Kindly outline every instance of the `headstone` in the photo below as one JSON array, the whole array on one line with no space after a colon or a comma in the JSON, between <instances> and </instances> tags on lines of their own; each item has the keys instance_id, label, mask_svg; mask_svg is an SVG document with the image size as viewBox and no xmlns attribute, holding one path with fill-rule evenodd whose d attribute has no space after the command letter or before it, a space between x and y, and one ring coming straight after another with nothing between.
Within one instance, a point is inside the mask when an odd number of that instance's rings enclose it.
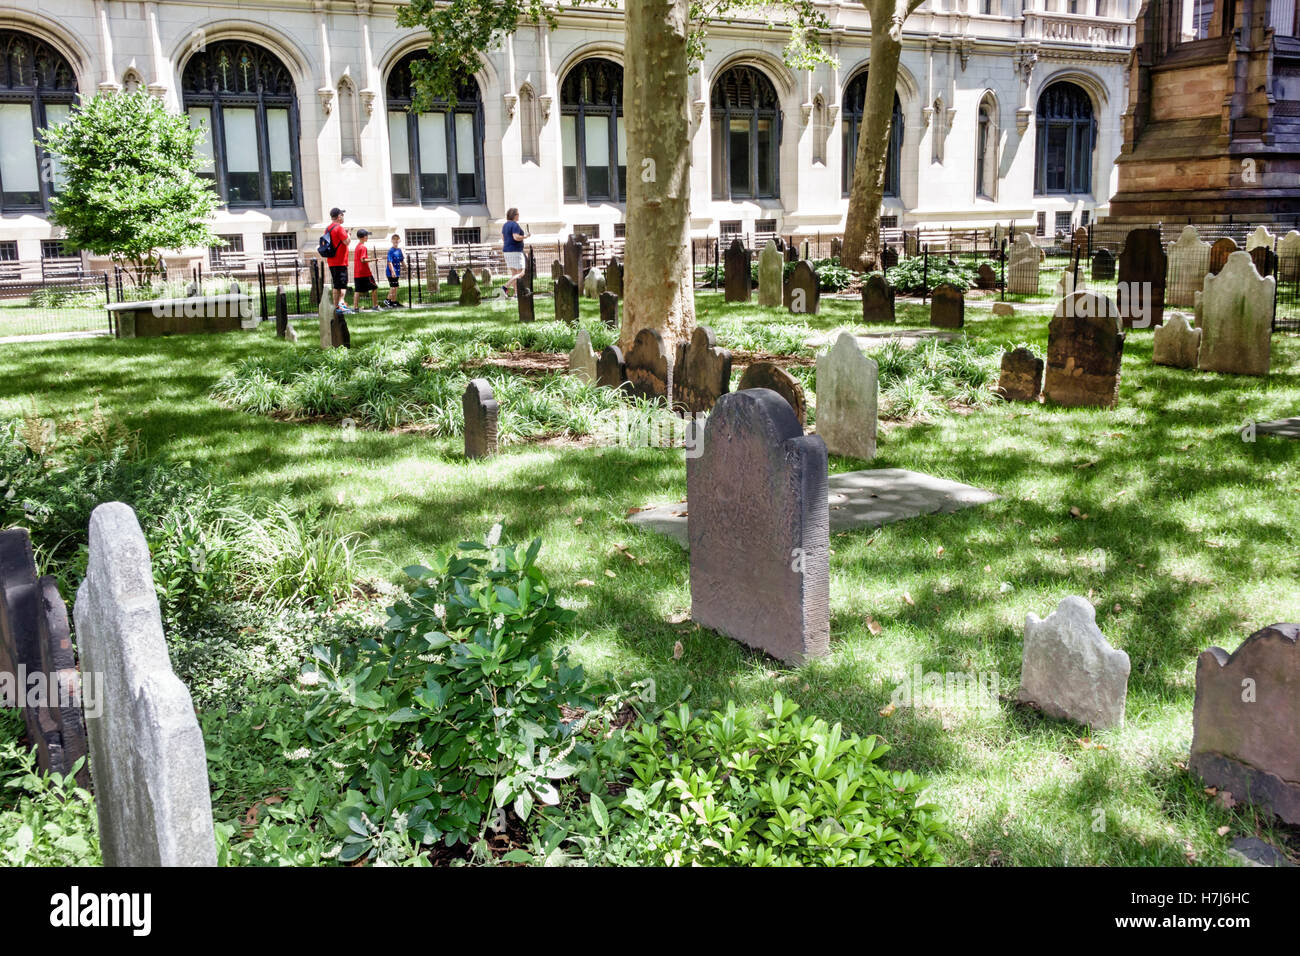
<instances>
[{"instance_id":1,"label":"headstone","mask_svg":"<svg viewBox=\"0 0 1300 956\"><path fill-rule=\"evenodd\" d=\"M1249 252L1256 248L1263 247L1271 250L1274 245L1274 238L1264 225L1260 225L1247 238L1245 247L1245 251Z\"/></svg>"},{"instance_id":2,"label":"headstone","mask_svg":"<svg viewBox=\"0 0 1300 956\"><path fill-rule=\"evenodd\" d=\"M478 283L472 271L467 268L461 278L458 304L462 306L478 306L481 302L481 294Z\"/></svg>"},{"instance_id":3,"label":"headstone","mask_svg":"<svg viewBox=\"0 0 1300 956\"><path fill-rule=\"evenodd\" d=\"M997 273L989 262L985 262L980 264L977 270L976 284L979 289L988 290L996 289L998 285L998 278Z\"/></svg>"},{"instance_id":4,"label":"headstone","mask_svg":"<svg viewBox=\"0 0 1300 956\"><path fill-rule=\"evenodd\" d=\"M1081 226L1073 231L1071 240L1070 251L1073 256L1080 258L1086 258L1088 253L1089 239L1088 228Z\"/></svg>"},{"instance_id":5,"label":"headstone","mask_svg":"<svg viewBox=\"0 0 1300 956\"><path fill-rule=\"evenodd\" d=\"M784 287L784 304L792 314L819 314L820 293L818 279L815 270L805 258L797 262Z\"/></svg>"},{"instance_id":6,"label":"headstone","mask_svg":"<svg viewBox=\"0 0 1300 956\"><path fill-rule=\"evenodd\" d=\"M286 337L288 326L288 312L287 295L283 286L279 286L276 291L275 300L275 325L277 337L282 339Z\"/></svg>"},{"instance_id":7,"label":"headstone","mask_svg":"<svg viewBox=\"0 0 1300 956\"><path fill-rule=\"evenodd\" d=\"M566 241L563 248L563 272L573 283L575 287L581 287L582 281L582 254L583 246L576 236L571 235Z\"/></svg>"},{"instance_id":8,"label":"headstone","mask_svg":"<svg viewBox=\"0 0 1300 956\"><path fill-rule=\"evenodd\" d=\"M590 337L587 331L580 329L576 336L575 348L569 353L569 371L582 382L597 383L598 378L597 369L597 355L592 348Z\"/></svg>"},{"instance_id":9,"label":"headstone","mask_svg":"<svg viewBox=\"0 0 1300 956\"><path fill-rule=\"evenodd\" d=\"M187 297L196 297L199 293L199 285L197 281L192 281L186 286L185 295Z\"/></svg>"},{"instance_id":10,"label":"headstone","mask_svg":"<svg viewBox=\"0 0 1300 956\"><path fill-rule=\"evenodd\" d=\"M691 415L707 412L713 407L719 397L729 391L732 368L732 358L729 350L717 347L713 330L705 326L695 326L689 341L678 342L673 377L673 402L675 410Z\"/></svg>"},{"instance_id":11,"label":"headstone","mask_svg":"<svg viewBox=\"0 0 1300 956\"><path fill-rule=\"evenodd\" d=\"M864 323L895 323L895 291L879 273L871 273L862 286L862 314Z\"/></svg>"},{"instance_id":12,"label":"headstone","mask_svg":"<svg viewBox=\"0 0 1300 956\"><path fill-rule=\"evenodd\" d=\"M448 286L455 287L460 286L461 282L461 278L456 269L453 267L449 269L447 276L447 282Z\"/></svg>"},{"instance_id":13,"label":"headstone","mask_svg":"<svg viewBox=\"0 0 1300 956\"><path fill-rule=\"evenodd\" d=\"M1196 301L1196 325L1201 331L1198 367L1203 371L1265 376L1269 373L1275 282L1272 277L1259 277L1247 252L1232 253L1220 274L1206 276L1203 292Z\"/></svg>"},{"instance_id":14,"label":"headstone","mask_svg":"<svg viewBox=\"0 0 1300 956\"><path fill-rule=\"evenodd\" d=\"M490 288L493 276L490 269L485 268L480 271L478 278L480 286L485 289Z\"/></svg>"},{"instance_id":15,"label":"headstone","mask_svg":"<svg viewBox=\"0 0 1300 956\"><path fill-rule=\"evenodd\" d=\"M551 270L552 279L555 280L564 274L563 264L560 259L552 260Z\"/></svg>"},{"instance_id":16,"label":"headstone","mask_svg":"<svg viewBox=\"0 0 1300 956\"><path fill-rule=\"evenodd\" d=\"M1045 362L1024 346L1003 353L1001 364L998 391L1008 401L1038 402L1041 392Z\"/></svg>"},{"instance_id":17,"label":"headstone","mask_svg":"<svg viewBox=\"0 0 1300 956\"><path fill-rule=\"evenodd\" d=\"M577 321L580 315L579 294L579 289L576 283L566 274L561 274L554 282L554 308L556 320L572 322Z\"/></svg>"},{"instance_id":18,"label":"headstone","mask_svg":"<svg viewBox=\"0 0 1300 956\"><path fill-rule=\"evenodd\" d=\"M227 292L232 295L238 295L242 293L242 290L238 281L236 280L231 280L229 284Z\"/></svg>"},{"instance_id":19,"label":"headstone","mask_svg":"<svg viewBox=\"0 0 1300 956\"><path fill-rule=\"evenodd\" d=\"M726 302L748 302L751 298L751 283L750 254L739 238L733 240L724 253L724 298Z\"/></svg>"},{"instance_id":20,"label":"headstone","mask_svg":"<svg viewBox=\"0 0 1300 956\"><path fill-rule=\"evenodd\" d=\"M617 329L619 325L619 297L613 293L607 291L600 294L599 299L600 317L602 322L611 329Z\"/></svg>"},{"instance_id":21,"label":"headstone","mask_svg":"<svg viewBox=\"0 0 1300 956\"><path fill-rule=\"evenodd\" d=\"M599 267L594 267L587 272L583 287L583 293L587 298L598 299L600 295L606 291L607 286L604 273Z\"/></svg>"},{"instance_id":22,"label":"headstone","mask_svg":"<svg viewBox=\"0 0 1300 956\"><path fill-rule=\"evenodd\" d=\"M653 328L642 328L637 334L625 357L626 376L633 396L651 400L662 400L671 406L673 398L672 359L660 333Z\"/></svg>"},{"instance_id":23,"label":"headstone","mask_svg":"<svg viewBox=\"0 0 1300 956\"><path fill-rule=\"evenodd\" d=\"M785 399L766 389L751 389L721 396L705 424L700 455L687 460L689 558L692 621L791 664L826 655L829 650L829 524L826 445L819 436L806 436Z\"/></svg>"},{"instance_id":24,"label":"headstone","mask_svg":"<svg viewBox=\"0 0 1300 956\"><path fill-rule=\"evenodd\" d=\"M944 328L962 328L964 324L964 293L949 283L941 283L932 292L930 320L930 326Z\"/></svg>"},{"instance_id":25,"label":"headstone","mask_svg":"<svg viewBox=\"0 0 1300 956\"><path fill-rule=\"evenodd\" d=\"M535 321L535 302L534 295L531 285L521 280L516 287L516 292L519 321L525 323L531 323Z\"/></svg>"},{"instance_id":26,"label":"headstone","mask_svg":"<svg viewBox=\"0 0 1300 956\"><path fill-rule=\"evenodd\" d=\"M1271 248L1263 246L1256 246L1248 251L1257 273L1261 276L1275 276L1278 269L1278 257Z\"/></svg>"},{"instance_id":27,"label":"headstone","mask_svg":"<svg viewBox=\"0 0 1300 956\"><path fill-rule=\"evenodd\" d=\"M330 323L331 339L331 347L351 348L350 333L345 314L340 310L335 310Z\"/></svg>"},{"instance_id":28,"label":"headstone","mask_svg":"<svg viewBox=\"0 0 1300 956\"><path fill-rule=\"evenodd\" d=\"M1177 240L1168 247L1168 278L1166 298L1170 305L1193 306L1195 293L1201 290L1204 277L1209 271L1211 250L1210 244L1201 240L1194 226L1186 225Z\"/></svg>"},{"instance_id":29,"label":"headstone","mask_svg":"<svg viewBox=\"0 0 1300 956\"><path fill-rule=\"evenodd\" d=\"M1057 609L1044 620L1031 612L1025 622L1021 682L1019 701L1033 705L1050 716L1071 720L1101 731L1123 725L1130 660L1125 652L1112 647L1096 625L1094 606L1082 597L1068 596L1061 601Z\"/></svg>"},{"instance_id":30,"label":"headstone","mask_svg":"<svg viewBox=\"0 0 1300 956\"><path fill-rule=\"evenodd\" d=\"M841 259L842 253L842 238L837 236L831 238L831 258L837 261Z\"/></svg>"},{"instance_id":31,"label":"headstone","mask_svg":"<svg viewBox=\"0 0 1300 956\"><path fill-rule=\"evenodd\" d=\"M1108 249L1103 248L1096 251L1092 257L1091 270L1091 277L1093 281L1109 281L1115 279L1116 269L1115 255Z\"/></svg>"},{"instance_id":32,"label":"headstone","mask_svg":"<svg viewBox=\"0 0 1300 956\"><path fill-rule=\"evenodd\" d=\"M1044 392L1048 399L1062 405L1112 407L1117 399L1125 334L1120 325L1118 309L1112 301L1099 293L1077 292L1060 302L1049 325L1048 346Z\"/></svg>"},{"instance_id":33,"label":"headstone","mask_svg":"<svg viewBox=\"0 0 1300 956\"><path fill-rule=\"evenodd\" d=\"M882 251L881 256L881 262L882 268L888 270L898 265L899 257L898 251L893 247L889 246L885 246Z\"/></svg>"},{"instance_id":34,"label":"headstone","mask_svg":"<svg viewBox=\"0 0 1300 956\"><path fill-rule=\"evenodd\" d=\"M612 258L607 267L605 276L606 280L606 290L621 298L623 294L623 278L624 268L622 262L619 258Z\"/></svg>"},{"instance_id":35,"label":"headstone","mask_svg":"<svg viewBox=\"0 0 1300 956\"><path fill-rule=\"evenodd\" d=\"M610 345L603 350L597 360L597 385L605 387L616 388L622 387L627 382L626 365L622 351L615 345Z\"/></svg>"},{"instance_id":36,"label":"headstone","mask_svg":"<svg viewBox=\"0 0 1300 956\"><path fill-rule=\"evenodd\" d=\"M810 261L812 257L810 240L804 239L802 242L800 249L800 258L806 261Z\"/></svg>"},{"instance_id":37,"label":"headstone","mask_svg":"<svg viewBox=\"0 0 1300 956\"><path fill-rule=\"evenodd\" d=\"M1040 259L1039 251L1028 234L1022 232L1016 235L1014 242L1009 250L1006 271L1007 292L1013 294L1038 295L1038 276Z\"/></svg>"},{"instance_id":38,"label":"headstone","mask_svg":"<svg viewBox=\"0 0 1300 956\"><path fill-rule=\"evenodd\" d=\"M992 315L1001 317L1012 316L1015 314L1015 308L1011 303L1000 301L992 303L991 311Z\"/></svg>"},{"instance_id":39,"label":"headstone","mask_svg":"<svg viewBox=\"0 0 1300 956\"><path fill-rule=\"evenodd\" d=\"M1235 241L1229 237L1222 237L1214 242L1211 247L1209 273L1217 275L1225 265L1229 256L1233 253L1239 251Z\"/></svg>"},{"instance_id":40,"label":"headstone","mask_svg":"<svg viewBox=\"0 0 1300 956\"><path fill-rule=\"evenodd\" d=\"M1171 313L1164 325L1156 329L1153 338L1153 360L1154 364L1180 368L1196 368L1198 361L1198 354L1203 330L1196 328L1192 328L1182 313Z\"/></svg>"},{"instance_id":41,"label":"headstone","mask_svg":"<svg viewBox=\"0 0 1300 956\"><path fill-rule=\"evenodd\" d=\"M292 343L296 343L298 340L298 335L290 322L286 329L286 340Z\"/></svg>"},{"instance_id":42,"label":"headstone","mask_svg":"<svg viewBox=\"0 0 1300 956\"><path fill-rule=\"evenodd\" d=\"M330 349L335 347L334 332L335 305L333 305L331 292L327 288L321 296L318 306L318 312L320 339L321 349Z\"/></svg>"},{"instance_id":43,"label":"headstone","mask_svg":"<svg viewBox=\"0 0 1300 956\"><path fill-rule=\"evenodd\" d=\"M1230 793L1237 802L1247 802L1277 815L1288 825L1300 823L1300 625L1280 622L1253 633L1233 654L1212 646L1197 658L1192 744L1188 768L1208 785Z\"/></svg>"},{"instance_id":44,"label":"headstone","mask_svg":"<svg viewBox=\"0 0 1300 956\"><path fill-rule=\"evenodd\" d=\"M1121 318L1124 328L1149 328L1162 325L1168 260L1157 228L1140 228L1128 232L1118 263L1118 278L1119 292L1116 300L1121 308Z\"/></svg>"},{"instance_id":45,"label":"headstone","mask_svg":"<svg viewBox=\"0 0 1300 956\"><path fill-rule=\"evenodd\" d=\"M769 240L759 258L759 277L758 304L762 307L769 308L780 307L782 303L784 268L784 260L775 240Z\"/></svg>"},{"instance_id":46,"label":"headstone","mask_svg":"<svg viewBox=\"0 0 1300 956\"><path fill-rule=\"evenodd\" d=\"M440 284L439 276L435 254L431 251L426 253L424 265L427 288L430 293L438 293Z\"/></svg>"},{"instance_id":47,"label":"headstone","mask_svg":"<svg viewBox=\"0 0 1300 956\"><path fill-rule=\"evenodd\" d=\"M865 355L850 332L842 331L828 353L818 356L816 365L817 433L824 439L829 453L869 461L875 456L878 418L878 367L876 362Z\"/></svg>"},{"instance_id":48,"label":"headstone","mask_svg":"<svg viewBox=\"0 0 1300 956\"><path fill-rule=\"evenodd\" d=\"M21 707L27 743L36 751L37 765L42 771L66 776L87 752L79 676L69 629L66 607L53 577L38 577L30 536L25 528L0 529L0 672L5 683L0 684L0 707ZM89 770L83 765L76 778L82 787L90 788ZM38 688L39 697L28 696L30 687Z\"/></svg>"},{"instance_id":49,"label":"headstone","mask_svg":"<svg viewBox=\"0 0 1300 956\"><path fill-rule=\"evenodd\" d=\"M1279 243L1277 251L1278 259L1278 277L1280 281L1292 284L1300 283L1300 231L1290 230Z\"/></svg>"},{"instance_id":50,"label":"headstone","mask_svg":"<svg viewBox=\"0 0 1300 956\"><path fill-rule=\"evenodd\" d=\"M465 422L464 431L465 454L467 458L483 458L497 453L497 432L499 408L492 389L487 380L479 378L470 380L463 395L462 402Z\"/></svg>"},{"instance_id":51,"label":"headstone","mask_svg":"<svg viewBox=\"0 0 1300 956\"><path fill-rule=\"evenodd\" d=\"M325 265L318 259L312 259L310 268L311 276L311 290L307 294L307 302L314 309L320 309L321 294L324 290L325 276Z\"/></svg>"},{"instance_id":52,"label":"headstone","mask_svg":"<svg viewBox=\"0 0 1300 956\"><path fill-rule=\"evenodd\" d=\"M738 383L737 390L762 389L773 391L785 399L793 411L800 426L806 425L807 405L802 386L799 381L778 366L770 362L754 362L746 368Z\"/></svg>"},{"instance_id":53,"label":"headstone","mask_svg":"<svg viewBox=\"0 0 1300 956\"><path fill-rule=\"evenodd\" d=\"M217 858L204 743L188 688L174 675L168 655L148 547L132 508L117 502L99 505L90 516L88 569L76 597L74 612L82 672L98 680L99 706L85 717L104 866L216 866Z\"/></svg>"},{"instance_id":54,"label":"headstone","mask_svg":"<svg viewBox=\"0 0 1300 956\"><path fill-rule=\"evenodd\" d=\"M785 257L786 262L797 262L799 258L798 252L793 235L791 236L786 243L782 251Z\"/></svg>"}]
</instances>

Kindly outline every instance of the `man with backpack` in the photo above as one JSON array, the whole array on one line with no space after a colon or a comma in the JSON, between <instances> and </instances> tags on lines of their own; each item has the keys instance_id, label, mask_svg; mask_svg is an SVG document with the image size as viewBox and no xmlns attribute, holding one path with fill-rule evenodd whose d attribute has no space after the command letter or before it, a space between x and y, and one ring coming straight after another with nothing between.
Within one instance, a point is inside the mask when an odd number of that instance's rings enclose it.
<instances>
[{"instance_id":1,"label":"man with backpack","mask_svg":"<svg viewBox=\"0 0 1300 956\"><path fill-rule=\"evenodd\" d=\"M330 210L331 223L321 238L318 247L318 253L326 259L332 282L332 296L335 309L346 313L353 312L346 305L346 293L348 286L348 254L349 238L347 230L343 225L345 210L335 207Z\"/></svg>"}]
</instances>

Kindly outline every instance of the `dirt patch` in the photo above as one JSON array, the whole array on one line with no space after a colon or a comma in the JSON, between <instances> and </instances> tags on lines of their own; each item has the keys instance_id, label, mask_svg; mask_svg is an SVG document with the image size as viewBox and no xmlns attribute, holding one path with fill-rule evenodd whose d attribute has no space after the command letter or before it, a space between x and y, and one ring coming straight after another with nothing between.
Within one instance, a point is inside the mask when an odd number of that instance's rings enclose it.
<instances>
[{"instance_id":1,"label":"dirt patch","mask_svg":"<svg viewBox=\"0 0 1300 956\"><path fill-rule=\"evenodd\" d=\"M780 355L764 351L752 352L731 350L733 369L741 369L758 362L769 362L781 368L796 367L811 367L816 365L816 359L812 356L800 356Z\"/></svg>"},{"instance_id":2,"label":"dirt patch","mask_svg":"<svg viewBox=\"0 0 1300 956\"><path fill-rule=\"evenodd\" d=\"M486 359L476 359L465 362L462 367L467 370L488 367L493 367L528 375L543 375L558 371L568 370L568 354L542 352L530 350L517 350L509 352L499 352Z\"/></svg>"}]
</instances>

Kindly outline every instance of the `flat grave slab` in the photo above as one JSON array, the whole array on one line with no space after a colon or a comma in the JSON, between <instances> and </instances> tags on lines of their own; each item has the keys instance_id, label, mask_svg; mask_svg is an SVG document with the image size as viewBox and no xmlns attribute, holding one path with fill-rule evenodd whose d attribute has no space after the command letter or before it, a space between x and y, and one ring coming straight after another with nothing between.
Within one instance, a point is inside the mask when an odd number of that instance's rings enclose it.
<instances>
[{"instance_id":1,"label":"flat grave slab","mask_svg":"<svg viewBox=\"0 0 1300 956\"><path fill-rule=\"evenodd\" d=\"M855 334L859 347L866 349L883 347L888 341L898 341L901 346L910 348L929 340L953 341L962 338L962 333L933 328L917 328L913 329L892 329L885 331ZM809 339L806 344L815 349L822 349L834 344L833 333L824 333Z\"/></svg>"},{"instance_id":2,"label":"flat grave slab","mask_svg":"<svg viewBox=\"0 0 1300 956\"><path fill-rule=\"evenodd\" d=\"M1300 439L1300 417L1295 417L1256 424L1255 429L1256 434L1267 434L1285 438Z\"/></svg>"},{"instance_id":3,"label":"flat grave slab","mask_svg":"<svg viewBox=\"0 0 1300 956\"><path fill-rule=\"evenodd\" d=\"M830 529L832 533L866 527L875 527L923 515L947 513L997 500L997 495L972 486L904 469L888 468L853 471L830 476L828 482ZM688 548L688 502L678 502L643 508L629 517L630 522L674 539L684 548Z\"/></svg>"}]
</instances>

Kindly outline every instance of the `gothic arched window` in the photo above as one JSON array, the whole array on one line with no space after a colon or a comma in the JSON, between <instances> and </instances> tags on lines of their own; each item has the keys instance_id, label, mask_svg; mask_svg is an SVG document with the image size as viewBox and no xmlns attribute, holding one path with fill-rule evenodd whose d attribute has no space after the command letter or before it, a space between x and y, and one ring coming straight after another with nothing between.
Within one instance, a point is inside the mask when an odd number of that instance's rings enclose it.
<instances>
[{"instance_id":1,"label":"gothic arched window","mask_svg":"<svg viewBox=\"0 0 1300 956\"><path fill-rule=\"evenodd\" d=\"M842 194L847 196L851 189L860 133L865 114L865 100L867 81L867 70L856 74L846 88L842 105ZM884 189L883 194L887 197L898 197L900 193L901 150L904 136L904 126L900 100L895 92L892 108L889 145L886 163Z\"/></svg>"},{"instance_id":2,"label":"gothic arched window","mask_svg":"<svg viewBox=\"0 0 1300 956\"><path fill-rule=\"evenodd\" d=\"M781 113L775 88L769 78L756 68L748 66L734 66L722 73L713 85L711 96L711 133L713 198L721 200L735 199L774 198L779 195L779 146L781 135Z\"/></svg>"},{"instance_id":3,"label":"gothic arched window","mask_svg":"<svg viewBox=\"0 0 1300 956\"><path fill-rule=\"evenodd\" d=\"M1076 84L1064 81L1051 84L1038 98L1035 194L1085 194L1091 192L1093 150L1095 143L1095 123L1092 102L1087 93Z\"/></svg>"},{"instance_id":4,"label":"gothic arched window","mask_svg":"<svg viewBox=\"0 0 1300 956\"><path fill-rule=\"evenodd\" d=\"M442 99L435 99L428 111L412 112L412 63L427 56L424 51L416 51L401 59L390 73L386 89L393 197L393 203L430 205L481 203L485 201L483 165L483 110L479 85L472 76L463 76L458 83L454 106Z\"/></svg>"},{"instance_id":5,"label":"gothic arched window","mask_svg":"<svg viewBox=\"0 0 1300 956\"><path fill-rule=\"evenodd\" d=\"M591 57L576 64L565 76L560 92L564 198L569 201L586 202L609 200L626 201L626 143L622 101L623 69L619 64L605 58Z\"/></svg>"},{"instance_id":6,"label":"gothic arched window","mask_svg":"<svg viewBox=\"0 0 1300 956\"><path fill-rule=\"evenodd\" d=\"M47 43L24 33L0 30L0 210L44 210L50 196L57 193L59 177L57 165L52 165L53 177L41 176L43 152L36 144L37 131L60 124L67 119L77 94L76 78L68 61Z\"/></svg>"},{"instance_id":7,"label":"gothic arched window","mask_svg":"<svg viewBox=\"0 0 1300 956\"><path fill-rule=\"evenodd\" d=\"M999 141L1000 137L997 115L997 105L991 93L986 93L979 104L976 152L975 191L978 198L996 200L1000 168L999 159Z\"/></svg>"}]
</instances>

